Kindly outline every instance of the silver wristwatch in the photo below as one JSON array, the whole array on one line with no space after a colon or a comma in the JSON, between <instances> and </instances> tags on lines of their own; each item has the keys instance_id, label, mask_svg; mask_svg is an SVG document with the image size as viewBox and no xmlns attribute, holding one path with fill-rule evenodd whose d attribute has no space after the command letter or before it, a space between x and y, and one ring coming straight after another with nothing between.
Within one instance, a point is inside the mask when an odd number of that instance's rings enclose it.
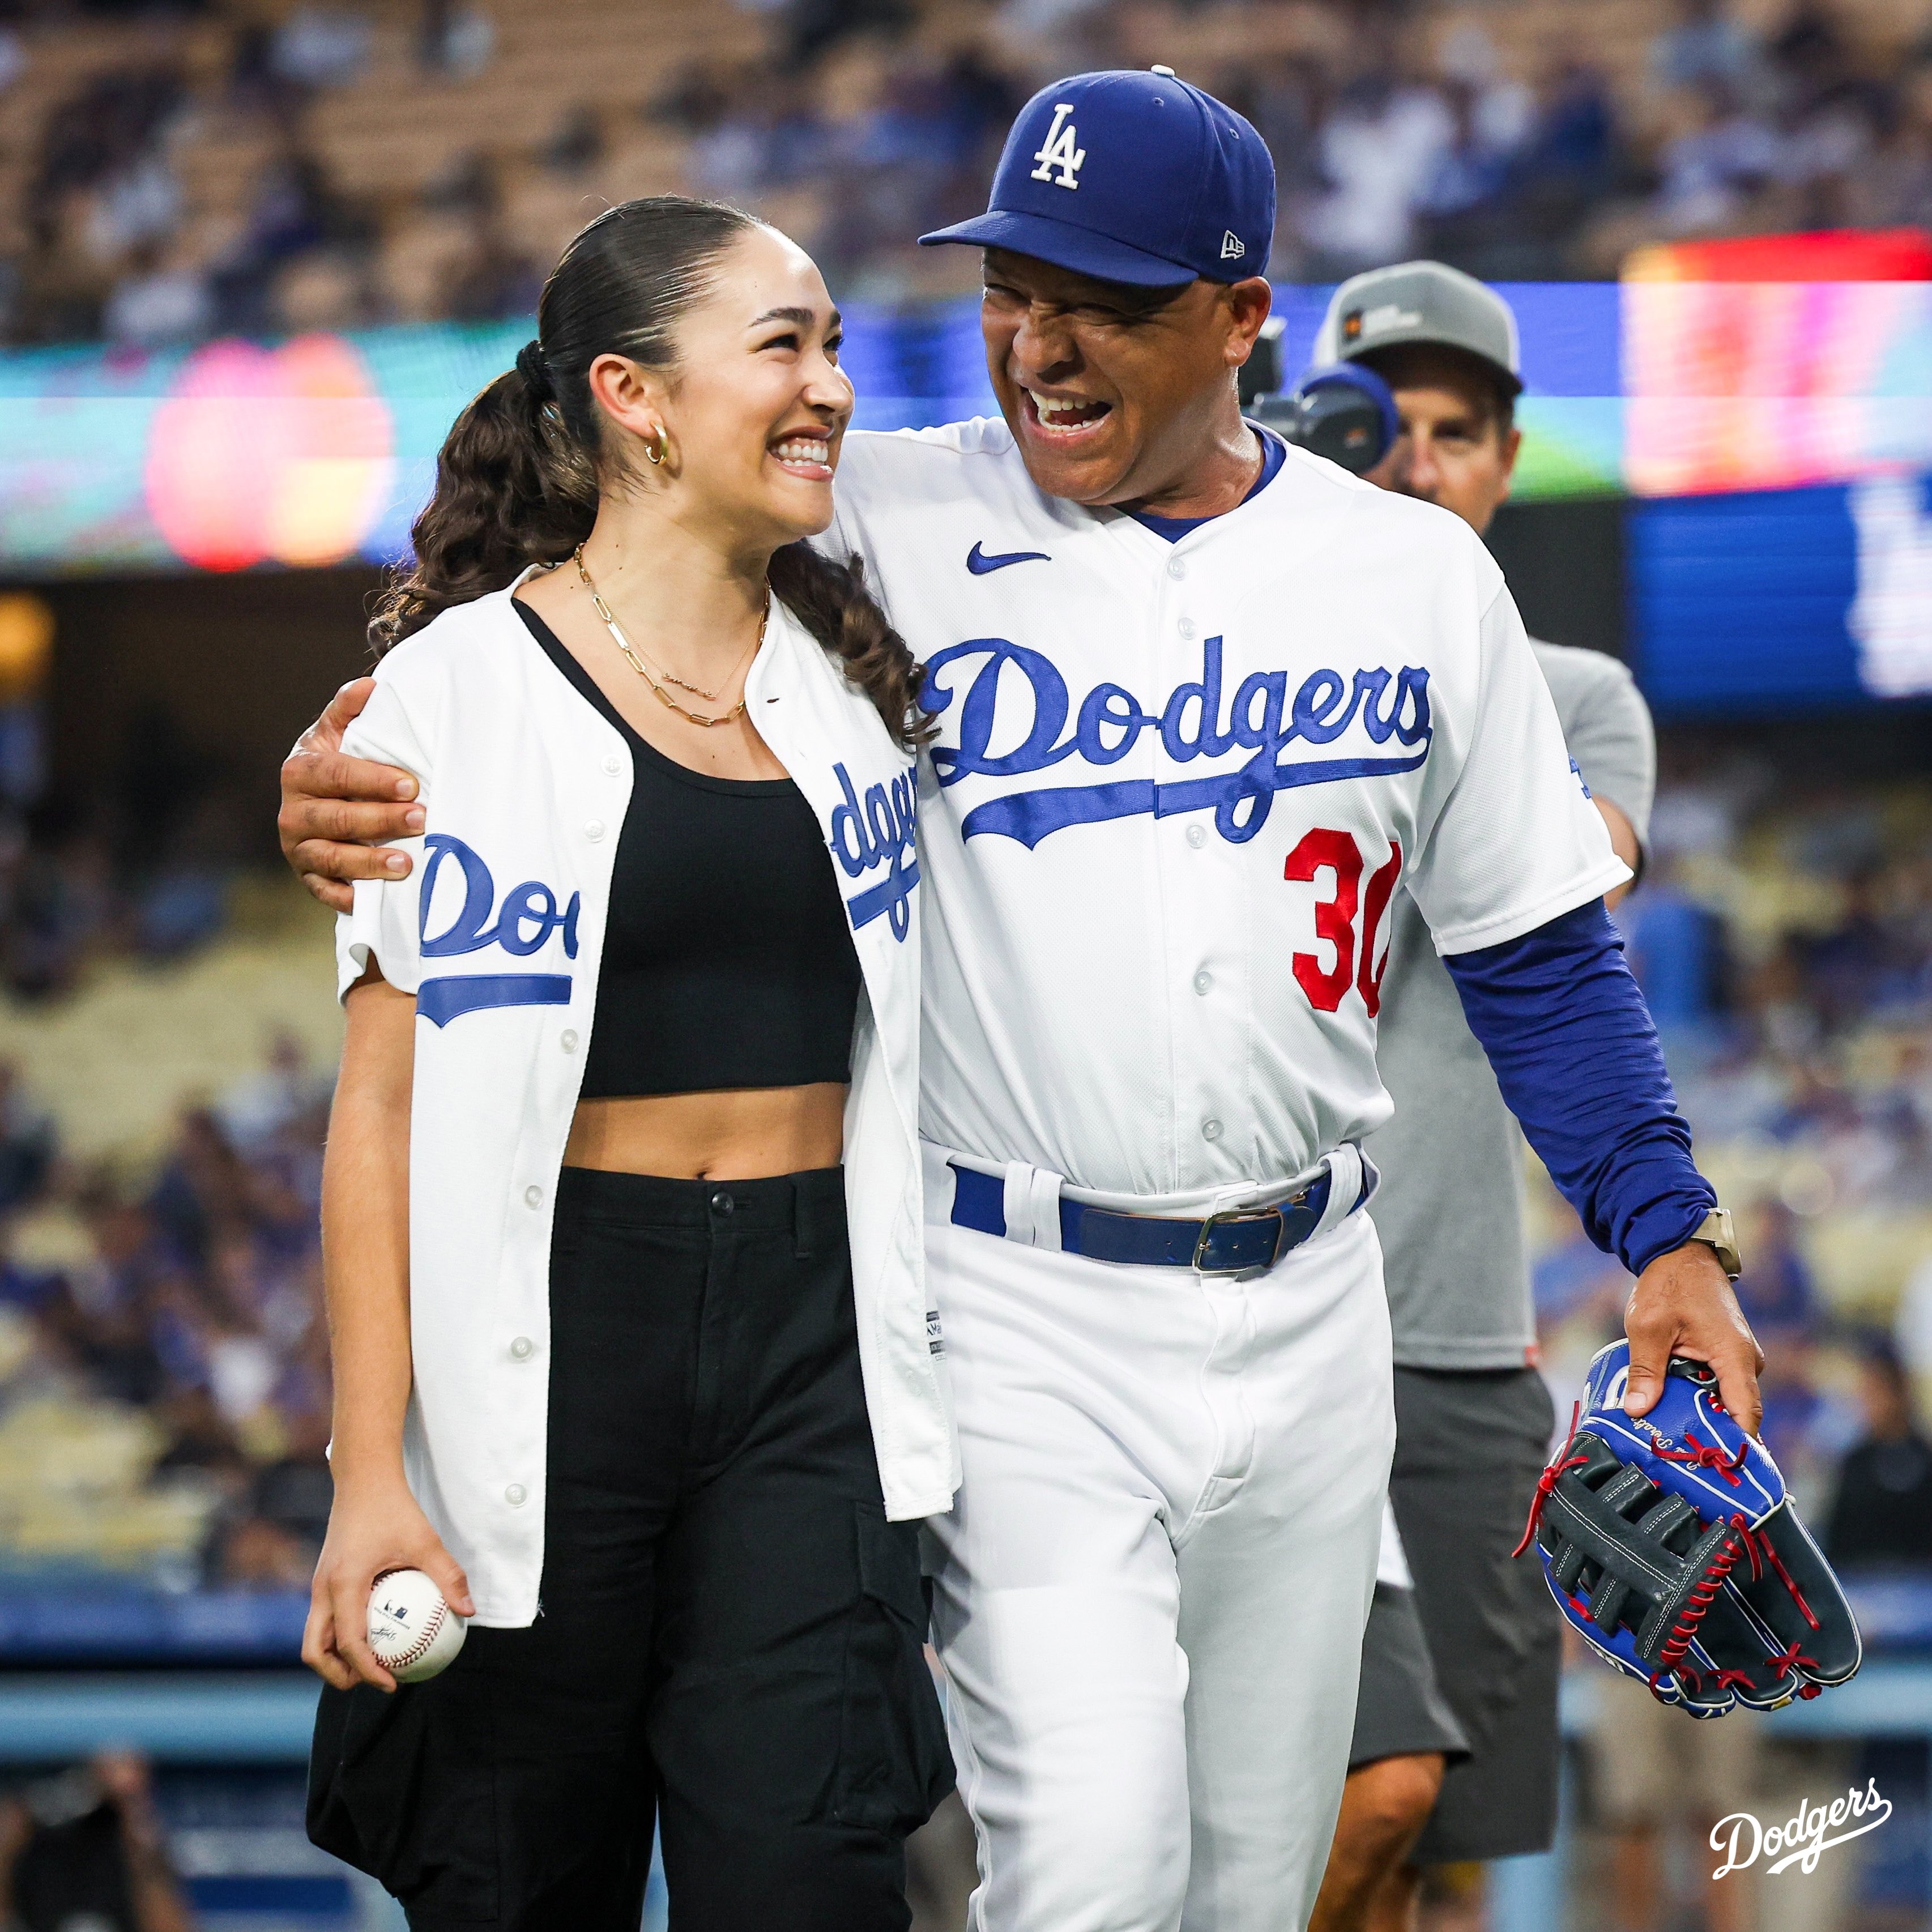
<instances>
[{"instance_id":1,"label":"silver wristwatch","mask_svg":"<svg viewBox=\"0 0 1932 1932\"><path fill-rule=\"evenodd\" d=\"M1730 1279L1736 1282L1742 1271L1742 1262L1736 1243L1732 1216L1728 1210L1720 1208L1712 1209L1689 1238L1711 1246Z\"/></svg>"}]
</instances>

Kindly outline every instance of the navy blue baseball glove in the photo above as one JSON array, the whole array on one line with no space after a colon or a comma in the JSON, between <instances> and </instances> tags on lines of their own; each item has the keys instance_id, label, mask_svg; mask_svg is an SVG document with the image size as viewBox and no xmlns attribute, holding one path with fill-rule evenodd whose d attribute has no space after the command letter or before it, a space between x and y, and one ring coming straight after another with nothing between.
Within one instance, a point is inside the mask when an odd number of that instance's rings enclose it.
<instances>
[{"instance_id":1,"label":"navy blue baseball glove","mask_svg":"<svg viewBox=\"0 0 1932 1932\"><path fill-rule=\"evenodd\" d=\"M1699 1718L1719 1716L1739 1704L1769 1710L1848 1680L1861 1660L1859 1633L1838 1581L1793 1510L1774 1460L1723 1408L1714 1371L1700 1362L1672 1357L1656 1406L1638 1419L1622 1408L1629 1375L1629 1343L1619 1340L1596 1355L1568 1440L1542 1476L1518 1556L1534 1544L1558 1608L1600 1658Z\"/></svg>"}]
</instances>

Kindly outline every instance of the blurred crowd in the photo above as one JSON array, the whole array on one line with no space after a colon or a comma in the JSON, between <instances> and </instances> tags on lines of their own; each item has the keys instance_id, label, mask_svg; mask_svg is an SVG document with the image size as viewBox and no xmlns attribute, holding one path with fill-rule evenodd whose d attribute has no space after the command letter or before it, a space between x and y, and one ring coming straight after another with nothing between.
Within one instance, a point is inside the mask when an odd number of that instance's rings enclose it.
<instances>
[{"instance_id":1,"label":"blurred crowd","mask_svg":"<svg viewBox=\"0 0 1932 1932\"><path fill-rule=\"evenodd\" d=\"M89 1165L64 1159L50 1117L0 1064L0 1570L106 1567L174 1586L305 1587L327 1520L329 1380L320 1275L319 1184L331 1078L311 1072L296 1042L278 1036L260 1072L182 1112L158 1159Z\"/></svg>"},{"instance_id":2,"label":"blurred crowd","mask_svg":"<svg viewBox=\"0 0 1932 1932\"><path fill-rule=\"evenodd\" d=\"M29 590L0 591L0 991L26 1001L72 991L92 962L106 955L152 961L177 958L222 929L236 866L260 853L248 837L255 822L227 761L190 745L165 705L142 705L130 720L105 780L82 791L50 785L46 688L52 659L55 616L45 600Z\"/></svg>"},{"instance_id":3,"label":"blurred crowd","mask_svg":"<svg viewBox=\"0 0 1932 1932\"><path fill-rule=\"evenodd\" d=\"M172 1864L148 1764L134 1753L110 1749L91 1760L40 1776L0 1796L0 1924L9 1932L190 1932L196 1921Z\"/></svg>"},{"instance_id":4,"label":"blurred crowd","mask_svg":"<svg viewBox=\"0 0 1932 1932\"><path fill-rule=\"evenodd\" d=\"M609 0L609 39L637 82L629 98L554 82L551 62L516 87L533 20L492 0L302 4L272 17L219 0L0 0L0 100L26 141L5 178L19 205L0 216L0 340L153 344L210 334L524 315L562 242L606 200L679 188L752 204L815 250L842 294L888 302L955 292L970 259L912 247L916 233L976 208L1013 110L1053 74L1166 60L1243 108L1270 142L1282 185L1274 274L1316 282L1420 253L1504 280L1612 276L1631 249L1654 239L1932 223L1932 43L1870 39L1881 14L1820 0L1790 0L1765 26L1746 25L1724 0L1661 0L1646 26L1576 0L1528 0L1459 12L1441 0L706 0L705 51L663 50L658 0ZM64 19L136 16L141 57L46 80L35 54ZM381 175L332 111L359 93L438 144L434 164Z\"/></svg>"},{"instance_id":5,"label":"blurred crowd","mask_svg":"<svg viewBox=\"0 0 1932 1932\"><path fill-rule=\"evenodd\" d=\"M73 991L92 962L108 956L162 962L184 956L222 932L228 917L231 885L240 862L257 855L245 832L250 823L248 806L220 780L194 783L192 804L124 819L109 799L78 814L58 799L12 814L0 799L0 988L16 998L33 1001Z\"/></svg>"}]
</instances>

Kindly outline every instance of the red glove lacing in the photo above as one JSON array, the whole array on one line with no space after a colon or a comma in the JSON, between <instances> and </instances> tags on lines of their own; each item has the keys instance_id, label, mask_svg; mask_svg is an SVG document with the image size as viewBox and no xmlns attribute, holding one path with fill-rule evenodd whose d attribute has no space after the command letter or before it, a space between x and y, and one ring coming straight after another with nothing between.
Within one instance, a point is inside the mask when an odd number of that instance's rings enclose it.
<instances>
[{"instance_id":1,"label":"red glove lacing","mask_svg":"<svg viewBox=\"0 0 1932 1932\"><path fill-rule=\"evenodd\" d=\"M1687 1653L1700 1624L1720 1592L1726 1577L1748 1545L1734 1537L1720 1546L1690 1593L1670 1636L1659 1653L1659 1673L1674 1669Z\"/></svg>"},{"instance_id":2,"label":"red glove lacing","mask_svg":"<svg viewBox=\"0 0 1932 1932\"><path fill-rule=\"evenodd\" d=\"M1536 1533L1544 1506L1561 1478L1571 1469L1586 1466L1590 1460L1587 1454L1571 1456L1568 1453L1577 1431L1580 1414L1580 1401L1573 1405L1573 1415L1568 1436L1558 1454L1539 1478L1522 1539L1511 1554L1513 1558L1521 1557L1530 1547Z\"/></svg>"},{"instance_id":3,"label":"red glove lacing","mask_svg":"<svg viewBox=\"0 0 1932 1932\"><path fill-rule=\"evenodd\" d=\"M1748 1443L1742 1443L1734 1456L1726 1454L1720 1445L1701 1443L1688 1428L1684 1432L1687 1449L1670 1450L1654 1442L1652 1451L1660 1459L1710 1470L1722 1476L1732 1487L1741 1486L1741 1480L1736 1472L1742 1466L1748 1452Z\"/></svg>"},{"instance_id":4,"label":"red glove lacing","mask_svg":"<svg viewBox=\"0 0 1932 1932\"><path fill-rule=\"evenodd\" d=\"M1742 1514L1733 1514L1730 1520L1732 1526L1741 1532L1750 1558L1754 1581L1762 1575L1762 1561L1768 1561L1796 1604L1810 1628L1816 1631L1822 1627L1775 1551L1768 1536L1749 1527Z\"/></svg>"}]
</instances>

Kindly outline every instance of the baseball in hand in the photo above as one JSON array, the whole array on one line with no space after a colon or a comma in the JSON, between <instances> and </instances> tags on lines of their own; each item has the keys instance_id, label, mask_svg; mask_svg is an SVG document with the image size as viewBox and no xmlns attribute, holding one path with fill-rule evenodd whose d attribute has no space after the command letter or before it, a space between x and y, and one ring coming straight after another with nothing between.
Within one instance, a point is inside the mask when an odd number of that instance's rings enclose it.
<instances>
[{"instance_id":1,"label":"baseball in hand","mask_svg":"<svg viewBox=\"0 0 1932 1932\"><path fill-rule=\"evenodd\" d=\"M374 1657L401 1684L422 1682L437 1676L453 1662L464 1646L467 1622L452 1610L437 1586L427 1574L413 1568L388 1572L376 1579L368 1606L368 1634L369 1648Z\"/></svg>"}]
</instances>

